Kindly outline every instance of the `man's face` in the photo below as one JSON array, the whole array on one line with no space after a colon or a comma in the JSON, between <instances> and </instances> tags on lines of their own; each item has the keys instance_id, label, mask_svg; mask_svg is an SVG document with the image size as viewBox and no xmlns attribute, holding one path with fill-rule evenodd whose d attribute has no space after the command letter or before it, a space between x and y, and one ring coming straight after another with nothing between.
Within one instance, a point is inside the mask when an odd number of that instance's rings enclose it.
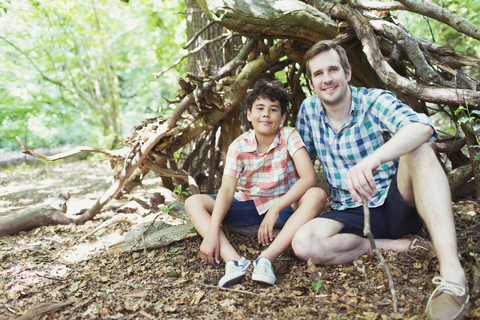
<instances>
[{"instance_id":1,"label":"man's face","mask_svg":"<svg viewBox=\"0 0 480 320\"><path fill-rule=\"evenodd\" d=\"M274 136L276 135L281 124L285 121L286 113L283 116L281 113L281 108L280 104L278 100L272 102L272 101L267 98L261 97L254 101L251 111L247 109L247 119L251 122L254 129L257 135L270 136Z\"/></svg>"},{"instance_id":2,"label":"man's face","mask_svg":"<svg viewBox=\"0 0 480 320\"><path fill-rule=\"evenodd\" d=\"M314 56L310 61L311 80L309 80L309 83L326 107L334 107L343 103L346 99L350 99L348 93L350 89L348 83L351 78L351 69L345 71L342 67L340 62L340 58L338 54L335 50L331 49L331 50L320 53Z\"/></svg>"}]
</instances>

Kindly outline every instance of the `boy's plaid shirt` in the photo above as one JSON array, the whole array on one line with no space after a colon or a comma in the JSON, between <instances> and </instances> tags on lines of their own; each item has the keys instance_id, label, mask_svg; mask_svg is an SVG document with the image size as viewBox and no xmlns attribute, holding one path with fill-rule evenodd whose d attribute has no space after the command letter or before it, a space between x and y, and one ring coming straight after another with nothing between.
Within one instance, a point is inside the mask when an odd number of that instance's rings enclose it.
<instances>
[{"instance_id":1,"label":"boy's plaid shirt","mask_svg":"<svg viewBox=\"0 0 480 320\"><path fill-rule=\"evenodd\" d=\"M318 156L327 178L332 199L332 208L338 210L361 206L361 204L354 201L347 187L346 175L349 169L381 146L404 125L417 122L429 125L435 130L433 123L426 115L417 113L397 99L392 92L376 89L369 89L350 86L352 94L352 108L349 118L339 131L335 133L328 122L323 105L317 95L312 95L303 102L297 118L296 127L304 142L308 153L312 161ZM377 207L384 203L391 181L398 168L398 159L383 164L377 169L377 173L374 177L376 185L376 194L369 202L369 207ZM429 140L434 141L438 135L436 131Z\"/></svg>"},{"instance_id":2,"label":"boy's plaid shirt","mask_svg":"<svg viewBox=\"0 0 480 320\"><path fill-rule=\"evenodd\" d=\"M238 180L235 198L239 201L244 201L253 200L257 210L260 215L264 214L280 197L284 195L297 180L298 176L292 158L296 151L305 146L304 145L301 138L295 128L287 127L280 127L274 140L267 152L260 154L257 151L257 143L254 130L244 133L231 143L228 150L225 166L224 175L232 176Z\"/></svg>"}]
</instances>

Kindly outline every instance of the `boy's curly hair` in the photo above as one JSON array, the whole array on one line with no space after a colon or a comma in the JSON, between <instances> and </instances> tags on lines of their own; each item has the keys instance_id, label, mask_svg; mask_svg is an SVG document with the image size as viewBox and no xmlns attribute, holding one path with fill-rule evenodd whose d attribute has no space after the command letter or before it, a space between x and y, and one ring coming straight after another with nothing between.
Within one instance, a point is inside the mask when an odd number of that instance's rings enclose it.
<instances>
[{"instance_id":1,"label":"boy's curly hair","mask_svg":"<svg viewBox=\"0 0 480 320\"><path fill-rule=\"evenodd\" d=\"M284 89L282 84L279 81L275 80L268 82L264 80L258 80L255 84L254 88L248 93L247 98L247 107L251 112L253 104L257 99L262 98L267 98L273 102L274 101L278 100L280 104L281 110L282 115L286 113L289 102L289 96L288 92Z\"/></svg>"}]
</instances>

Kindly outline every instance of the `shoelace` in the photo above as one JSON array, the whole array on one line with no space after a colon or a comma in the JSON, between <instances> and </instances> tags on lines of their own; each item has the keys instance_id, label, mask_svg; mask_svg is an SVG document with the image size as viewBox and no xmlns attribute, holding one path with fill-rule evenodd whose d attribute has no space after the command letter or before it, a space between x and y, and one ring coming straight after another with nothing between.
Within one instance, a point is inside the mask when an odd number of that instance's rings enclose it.
<instances>
[{"instance_id":1,"label":"shoelace","mask_svg":"<svg viewBox=\"0 0 480 320\"><path fill-rule=\"evenodd\" d=\"M457 296L457 297L462 296L465 294L465 288L459 285L446 282L445 280L440 277L434 277L433 281L432 281L435 285L439 285L438 286L432 295L432 297L433 297L436 291L446 292L451 294Z\"/></svg>"}]
</instances>

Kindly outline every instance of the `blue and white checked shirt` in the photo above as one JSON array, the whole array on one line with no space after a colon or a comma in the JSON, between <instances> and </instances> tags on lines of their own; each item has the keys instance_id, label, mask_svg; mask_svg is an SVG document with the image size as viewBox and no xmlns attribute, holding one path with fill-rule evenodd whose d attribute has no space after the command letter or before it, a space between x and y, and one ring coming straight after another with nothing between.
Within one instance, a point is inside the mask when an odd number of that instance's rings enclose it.
<instances>
[{"instance_id":1,"label":"blue and white checked shirt","mask_svg":"<svg viewBox=\"0 0 480 320\"><path fill-rule=\"evenodd\" d=\"M360 206L361 204L353 200L347 186L346 176L348 171L361 160L366 157L380 147L404 125L417 122L429 125L435 130L433 123L428 116L416 112L396 98L392 92L379 89L369 89L350 86L352 93L352 108L349 118L339 131L335 133L328 122L322 102L316 94L304 100L297 117L296 128L304 142L310 158L314 161L317 156L322 164L329 184L329 188L332 199L332 209L341 210ZM376 194L369 202L369 207L378 207L384 203L391 181L398 168L398 159L383 164L377 169L377 173L374 177L376 185ZM429 141L435 140L438 135L436 130Z\"/></svg>"}]
</instances>

